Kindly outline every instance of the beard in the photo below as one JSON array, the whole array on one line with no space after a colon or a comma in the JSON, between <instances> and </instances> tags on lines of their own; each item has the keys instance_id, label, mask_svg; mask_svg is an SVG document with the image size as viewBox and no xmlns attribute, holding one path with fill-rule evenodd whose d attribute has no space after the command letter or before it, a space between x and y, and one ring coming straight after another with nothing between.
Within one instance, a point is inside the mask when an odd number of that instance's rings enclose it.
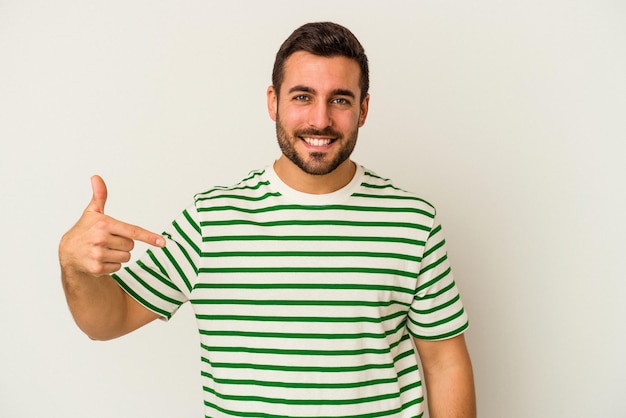
<instances>
[{"instance_id":1,"label":"beard","mask_svg":"<svg viewBox=\"0 0 626 418\"><path fill-rule=\"evenodd\" d=\"M329 127L322 130L310 129L296 130L291 137L281 122L279 115L277 113L276 120L276 133L279 146L283 154L292 162L303 171L308 174L315 175L324 175L332 172L350 157L356 145L358 134L358 127L356 127L345 136ZM303 141L300 138L309 136L326 136L334 138L335 146L340 145L340 149L333 156L329 156L327 152L309 152L305 155L300 155L296 150L294 144L298 141Z\"/></svg>"}]
</instances>

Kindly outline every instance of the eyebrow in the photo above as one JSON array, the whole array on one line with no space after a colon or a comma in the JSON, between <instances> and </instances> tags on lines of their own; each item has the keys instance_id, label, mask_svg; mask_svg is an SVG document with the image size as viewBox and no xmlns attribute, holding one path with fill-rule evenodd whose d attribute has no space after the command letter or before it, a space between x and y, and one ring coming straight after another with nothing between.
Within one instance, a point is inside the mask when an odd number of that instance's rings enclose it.
<instances>
[{"instance_id":1,"label":"eyebrow","mask_svg":"<svg viewBox=\"0 0 626 418\"><path fill-rule=\"evenodd\" d=\"M331 95L336 96L345 96L350 97L354 99L356 97L355 93L350 90L344 89L335 89L331 91ZM316 93L315 89L302 85L297 85L289 89L289 93L299 92Z\"/></svg>"}]
</instances>

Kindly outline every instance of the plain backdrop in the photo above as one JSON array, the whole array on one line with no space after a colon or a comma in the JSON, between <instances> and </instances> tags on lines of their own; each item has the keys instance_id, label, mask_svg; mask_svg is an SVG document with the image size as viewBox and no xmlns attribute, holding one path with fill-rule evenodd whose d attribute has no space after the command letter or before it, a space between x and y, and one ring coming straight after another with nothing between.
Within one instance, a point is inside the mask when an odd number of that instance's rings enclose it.
<instances>
[{"instance_id":1,"label":"plain backdrop","mask_svg":"<svg viewBox=\"0 0 626 418\"><path fill-rule=\"evenodd\" d=\"M624 264L626 245L626 6L622 0L436 1L182 1L149 0L77 1L0 0L0 279L2 286L0 325L0 417L202 417L198 340L192 312L187 305L168 323L157 321L126 337L110 342L92 342L77 329L69 313L60 285L57 248L60 237L76 221L91 198L89 176L100 173L109 186L108 215L160 232L192 199L193 194L215 185L229 185L278 158L274 127L266 112L265 98L275 52L292 30L308 21L331 20L348 26L364 44L371 63L371 99L369 119L361 131L354 159L436 204L444 223L453 267L472 325L466 336L475 366L479 415L484 418L625 417L626 413L626 316Z\"/></svg>"}]
</instances>

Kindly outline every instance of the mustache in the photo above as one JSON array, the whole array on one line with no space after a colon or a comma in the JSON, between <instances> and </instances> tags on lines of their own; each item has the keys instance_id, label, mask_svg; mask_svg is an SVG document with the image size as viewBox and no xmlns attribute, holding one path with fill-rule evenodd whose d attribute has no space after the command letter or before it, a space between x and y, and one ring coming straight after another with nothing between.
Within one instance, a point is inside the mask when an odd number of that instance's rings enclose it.
<instances>
[{"instance_id":1,"label":"mustache","mask_svg":"<svg viewBox=\"0 0 626 418\"><path fill-rule=\"evenodd\" d=\"M342 134L329 127L322 129L316 129L312 128L299 130L295 131L295 135L300 137L305 136L327 136L335 138L340 138L344 136Z\"/></svg>"}]
</instances>

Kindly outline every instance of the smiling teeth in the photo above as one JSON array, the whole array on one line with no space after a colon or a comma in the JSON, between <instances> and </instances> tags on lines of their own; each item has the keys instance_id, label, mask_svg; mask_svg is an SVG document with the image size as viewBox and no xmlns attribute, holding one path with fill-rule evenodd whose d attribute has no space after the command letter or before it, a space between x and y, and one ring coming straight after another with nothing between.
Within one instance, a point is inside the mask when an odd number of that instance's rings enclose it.
<instances>
[{"instance_id":1,"label":"smiling teeth","mask_svg":"<svg viewBox=\"0 0 626 418\"><path fill-rule=\"evenodd\" d=\"M307 144L308 144L312 146L325 146L331 144L331 139L308 138L303 138Z\"/></svg>"}]
</instances>

